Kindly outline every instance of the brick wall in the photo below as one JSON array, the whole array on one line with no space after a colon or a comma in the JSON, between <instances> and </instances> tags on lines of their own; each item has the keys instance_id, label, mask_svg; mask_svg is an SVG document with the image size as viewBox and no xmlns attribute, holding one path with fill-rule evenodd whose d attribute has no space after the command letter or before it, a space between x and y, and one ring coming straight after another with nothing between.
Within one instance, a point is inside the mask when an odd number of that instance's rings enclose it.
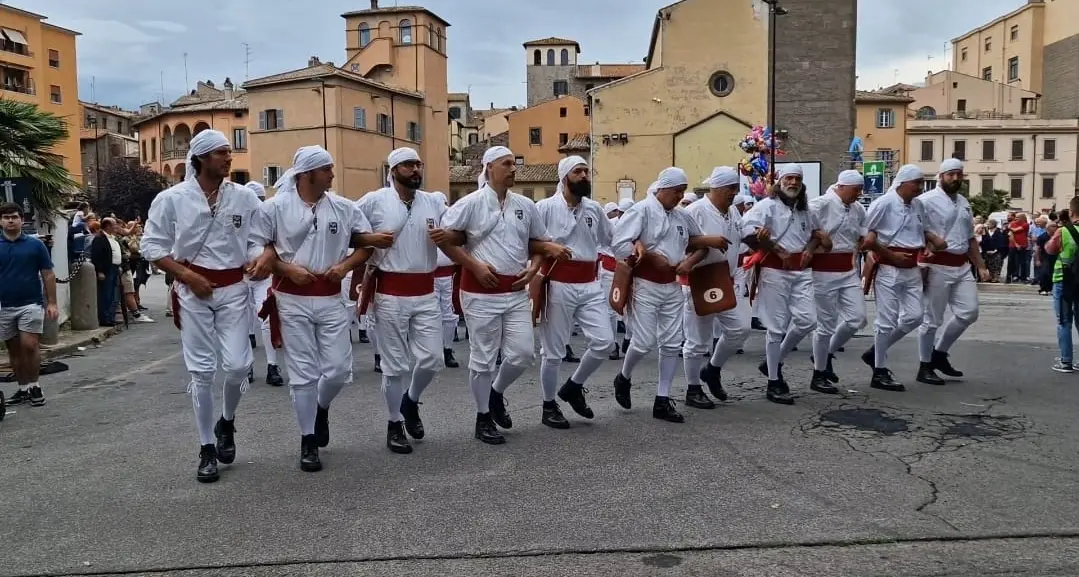
<instances>
[{"instance_id":1,"label":"brick wall","mask_svg":"<svg viewBox=\"0 0 1079 577\"><path fill-rule=\"evenodd\" d=\"M531 106L554 97L553 84L555 80L566 80L572 94L574 89L574 78L577 66L531 66L527 66L527 105ZM584 94L574 94L582 99Z\"/></svg>"},{"instance_id":2,"label":"brick wall","mask_svg":"<svg viewBox=\"0 0 1079 577\"><path fill-rule=\"evenodd\" d=\"M781 130L789 130L791 138L785 160L821 161L822 189L835 182L842 155L847 151L855 129L855 68L857 0L782 0L782 4L791 14L777 17L776 84L776 125Z\"/></svg>"},{"instance_id":3,"label":"brick wall","mask_svg":"<svg viewBox=\"0 0 1079 577\"><path fill-rule=\"evenodd\" d=\"M1045 47L1043 55L1043 96L1040 104L1042 117L1052 119L1079 118L1079 35L1075 35Z\"/></svg>"}]
</instances>

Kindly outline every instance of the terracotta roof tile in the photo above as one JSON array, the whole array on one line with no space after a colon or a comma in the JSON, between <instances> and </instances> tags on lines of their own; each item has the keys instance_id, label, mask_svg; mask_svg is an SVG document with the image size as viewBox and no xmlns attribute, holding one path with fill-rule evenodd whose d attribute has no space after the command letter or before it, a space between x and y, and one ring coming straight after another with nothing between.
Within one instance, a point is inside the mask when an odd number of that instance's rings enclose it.
<instances>
[{"instance_id":1,"label":"terracotta roof tile","mask_svg":"<svg viewBox=\"0 0 1079 577\"><path fill-rule=\"evenodd\" d=\"M509 135L507 131L492 136L486 140L468 146L463 150L462 157L466 166L479 166L485 151L492 146L508 146L509 140Z\"/></svg>"},{"instance_id":2,"label":"terracotta roof tile","mask_svg":"<svg viewBox=\"0 0 1079 577\"><path fill-rule=\"evenodd\" d=\"M867 102L865 103L880 102L909 103L914 102L913 98L907 96L896 94L889 94L878 92L871 92L856 90L855 102Z\"/></svg>"},{"instance_id":3,"label":"terracotta roof tile","mask_svg":"<svg viewBox=\"0 0 1079 577\"><path fill-rule=\"evenodd\" d=\"M576 47L578 52L580 51L580 46L576 41L558 37L549 37L525 42L523 47L536 46L572 45Z\"/></svg>"},{"instance_id":4,"label":"terracotta roof tile","mask_svg":"<svg viewBox=\"0 0 1079 577\"><path fill-rule=\"evenodd\" d=\"M344 13L340 16L344 18L355 16L374 15L384 15L411 12L425 13L437 19L448 26L451 24L427 8L420 6L411 6L407 5L405 6L382 7L380 8L357 10Z\"/></svg>"},{"instance_id":5,"label":"terracotta roof tile","mask_svg":"<svg viewBox=\"0 0 1079 577\"><path fill-rule=\"evenodd\" d=\"M316 65L246 81L242 86L246 89L280 83L332 76L340 77L387 91L419 98L424 96L420 93L406 90L374 81L363 76L337 67L330 63L324 63Z\"/></svg>"},{"instance_id":6,"label":"terracotta roof tile","mask_svg":"<svg viewBox=\"0 0 1079 577\"><path fill-rule=\"evenodd\" d=\"M516 181L520 183L557 183L557 164L534 164L517 166ZM450 170L450 183L455 184L463 184L476 182L481 170L481 166L452 166Z\"/></svg>"},{"instance_id":7,"label":"terracotta roof tile","mask_svg":"<svg viewBox=\"0 0 1079 577\"><path fill-rule=\"evenodd\" d=\"M598 73L594 70L597 65L578 65L576 75L579 78L621 78L644 71L647 67L643 64L598 64L599 69Z\"/></svg>"},{"instance_id":8,"label":"terracotta roof tile","mask_svg":"<svg viewBox=\"0 0 1079 577\"><path fill-rule=\"evenodd\" d=\"M137 126L153 119L171 114L193 112L200 112L222 110L244 111L248 110L247 93L241 93L232 99L225 99L209 101L203 101L188 105L181 105L164 108L157 114L136 119L132 122L132 126Z\"/></svg>"},{"instance_id":9,"label":"terracotta roof tile","mask_svg":"<svg viewBox=\"0 0 1079 577\"><path fill-rule=\"evenodd\" d=\"M571 152L590 151L590 135L581 133L582 134L577 134L566 143L558 148L558 152Z\"/></svg>"}]
</instances>

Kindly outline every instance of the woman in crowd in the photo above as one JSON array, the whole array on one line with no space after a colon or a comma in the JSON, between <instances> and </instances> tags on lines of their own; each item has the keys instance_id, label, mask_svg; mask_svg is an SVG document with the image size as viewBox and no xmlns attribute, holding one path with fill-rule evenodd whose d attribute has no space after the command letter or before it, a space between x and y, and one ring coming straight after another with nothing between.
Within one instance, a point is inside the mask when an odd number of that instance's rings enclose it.
<instances>
[{"instance_id":1,"label":"woman in crowd","mask_svg":"<svg viewBox=\"0 0 1079 577\"><path fill-rule=\"evenodd\" d=\"M988 219L985 230L979 242L983 259L989 272L989 282L997 284L1000 280L1000 274L1002 269L1004 258L1008 248L1008 239L1000 229L995 219Z\"/></svg>"}]
</instances>

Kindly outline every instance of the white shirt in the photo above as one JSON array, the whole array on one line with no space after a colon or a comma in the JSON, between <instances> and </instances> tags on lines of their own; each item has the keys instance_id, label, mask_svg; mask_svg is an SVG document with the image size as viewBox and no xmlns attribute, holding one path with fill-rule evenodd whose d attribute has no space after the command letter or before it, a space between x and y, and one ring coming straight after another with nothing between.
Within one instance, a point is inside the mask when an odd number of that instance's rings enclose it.
<instances>
[{"instance_id":1,"label":"white shirt","mask_svg":"<svg viewBox=\"0 0 1079 577\"><path fill-rule=\"evenodd\" d=\"M313 206L308 204L295 192L278 193L262 204L251 230L250 245L260 253L265 245L273 243L279 257L283 262L297 264L317 275L322 274L348 256L351 234L371 232L370 224L361 212L355 208L352 200L327 192Z\"/></svg>"},{"instance_id":2,"label":"white shirt","mask_svg":"<svg viewBox=\"0 0 1079 577\"><path fill-rule=\"evenodd\" d=\"M783 202L772 198L766 198L757 202L742 218L743 235L748 236L763 228L769 231L771 241L778 244L780 248L791 253L802 252L810 240L813 231L820 229L810 211L801 211L793 210Z\"/></svg>"},{"instance_id":3,"label":"white shirt","mask_svg":"<svg viewBox=\"0 0 1079 577\"><path fill-rule=\"evenodd\" d=\"M250 230L261 203L255 193L246 187L227 181L221 184L217 197L216 209L212 211L205 194L196 181L184 181L158 194L152 202L140 244L140 253L151 262L169 256L180 262L185 262L211 270L225 270L239 268L258 257L262 251L261 245L255 251L248 243Z\"/></svg>"},{"instance_id":4,"label":"white shirt","mask_svg":"<svg viewBox=\"0 0 1079 577\"><path fill-rule=\"evenodd\" d=\"M939 235L947 242L946 252L958 254L965 254L969 252L970 240L974 237L973 226L973 214L968 200L964 196L957 193L954 200L938 187L915 198L913 202L918 205L923 218L925 231Z\"/></svg>"},{"instance_id":5,"label":"white shirt","mask_svg":"<svg viewBox=\"0 0 1079 577\"><path fill-rule=\"evenodd\" d=\"M466 248L476 260L492 265L500 276L518 275L527 267L530 257L529 240L548 240L547 232L533 200L508 190L504 203L500 206L496 192L486 185L479 190L470 193L453 204L443 215L442 227L450 230L463 231L466 235Z\"/></svg>"},{"instance_id":6,"label":"white shirt","mask_svg":"<svg viewBox=\"0 0 1079 577\"><path fill-rule=\"evenodd\" d=\"M908 204L904 202L897 192L891 191L872 201L868 210L866 221L866 230L877 233L877 241L881 246L914 249L922 248L925 244L922 215L918 204L914 202Z\"/></svg>"},{"instance_id":7,"label":"white shirt","mask_svg":"<svg viewBox=\"0 0 1079 577\"><path fill-rule=\"evenodd\" d=\"M707 236L721 236L728 240L728 250L725 251L713 248L708 249L708 253L698 266L720 262L727 260L732 276L737 266L738 249L742 235L741 216L737 209L732 206L724 213L719 210L707 196L699 201L692 203L686 211L699 227L702 235Z\"/></svg>"},{"instance_id":8,"label":"white shirt","mask_svg":"<svg viewBox=\"0 0 1079 577\"><path fill-rule=\"evenodd\" d=\"M867 234L866 225L866 210L860 203L856 202L845 204L835 191L829 191L822 195L809 200L810 211L821 230L829 235L832 243L832 253L848 253L857 252L860 245L859 240Z\"/></svg>"},{"instance_id":9,"label":"white shirt","mask_svg":"<svg viewBox=\"0 0 1079 577\"><path fill-rule=\"evenodd\" d=\"M411 207L407 207L394 188L386 187L368 193L355 202L355 206L366 218L374 232L389 232L395 235L394 244L389 249L375 249L371 262L384 272L431 273L438 265L438 249L427 234L430 229L439 227L446 208L441 199L428 192L416 191Z\"/></svg>"},{"instance_id":10,"label":"white shirt","mask_svg":"<svg viewBox=\"0 0 1079 577\"><path fill-rule=\"evenodd\" d=\"M105 233L105 236L110 245L111 253L111 260L113 265L118 266L122 263L122 254L120 245L117 239L113 235Z\"/></svg>"},{"instance_id":11,"label":"white shirt","mask_svg":"<svg viewBox=\"0 0 1079 577\"><path fill-rule=\"evenodd\" d=\"M536 204L536 208L552 241L568 247L572 254L571 259L577 261L597 261L601 246L610 245L612 234L611 222L602 211L602 206L597 202L589 198L582 198L576 208L571 208L562 194L540 200Z\"/></svg>"},{"instance_id":12,"label":"white shirt","mask_svg":"<svg viewBox=\"0 0 1079 577\"><path fill-rule=\"evenodd\" d=\"M636 203L624 213L615 227L611 248L617 258L624 259L632 253L634 243L639 239L644 245L646 250L662 254L673 267L686 258L686 251L690 237L701 235L700 228L686 210L680 207L667 211L653 194L646 199Z\"/></svg>"}]
</instances>

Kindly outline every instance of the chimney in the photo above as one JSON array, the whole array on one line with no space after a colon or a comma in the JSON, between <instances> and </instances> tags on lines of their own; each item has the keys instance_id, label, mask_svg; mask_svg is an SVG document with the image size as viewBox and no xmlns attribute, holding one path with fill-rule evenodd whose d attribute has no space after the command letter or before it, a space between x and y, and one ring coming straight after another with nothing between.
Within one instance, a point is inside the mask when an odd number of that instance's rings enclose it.
<instances>
[{"instance_id":1,"label":"chimney","mask_svg":"<svg viewBox=\"0 0 1079 577\"><path fill-rule=\"evenodd\" d=\"M379 9L378 0L370 0L371 10L375 10Z\"/></svg>"},{"instance_id":2,"label":"chimney","mask_svg":"<svg viewBox=\"0 0 1079 577\"><path fill-rule=\"evenodd\" d=\"M308 67L312 67L319 66L321 63L320 59L316 56L311 56L308 61Z\"/></svg>"},{"instance_id":3,"label":"chimney","mask_svg":"<svg viewBox=\"0 0 1079 577\"><path fill-rule=\"evenodd\" d=\"M226 77L223 86L225 90L225 95L226 99L230 100L234 98L234 86L230 79L231 78Z\"/></svg>"}]
</instances>

